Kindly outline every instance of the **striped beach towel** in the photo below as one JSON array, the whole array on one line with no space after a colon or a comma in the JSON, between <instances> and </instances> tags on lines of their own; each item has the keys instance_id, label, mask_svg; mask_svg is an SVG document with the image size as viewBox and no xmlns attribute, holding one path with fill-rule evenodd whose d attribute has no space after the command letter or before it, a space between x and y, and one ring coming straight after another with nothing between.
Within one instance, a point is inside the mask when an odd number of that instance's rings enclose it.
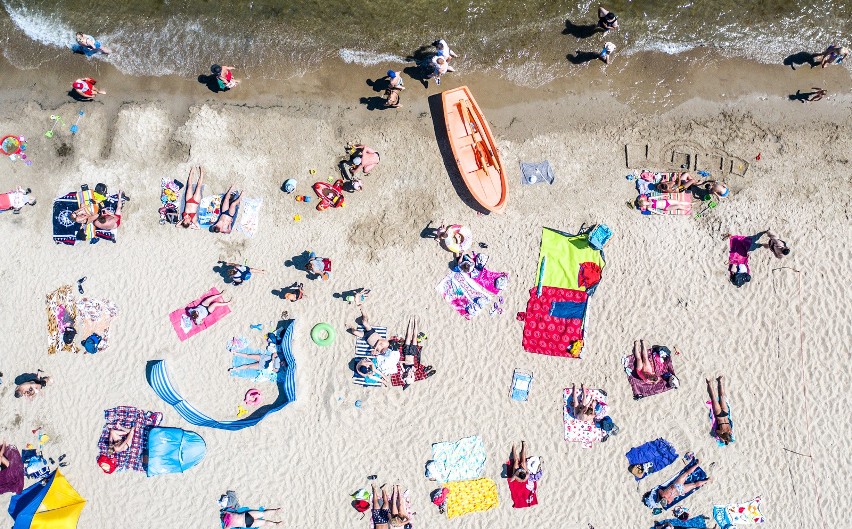
<instances>
[{"instance_id":1,"label":"striped beach towel","mask_svg":"<svg viewBox=\"0 0 852 529\"><path fill-rule=\"evenodd\" d=\"M157 395L168 404L174 407L178 414L190 424L231 431L235 431L256 425L267 416L280 410L290 403L296 400L296 392L295 375L296 365L292 349L292 337L295 321L291 319L281 338L279 349L282 361L278 384L279 394L273 404L260 407L247 418L233 421L219 421L212 419L182 397L172 382L166 369L165 360L157 360L149 363L146 375L147 381Z\"/></svg>"},{"instance_id":2,"label":"striped beach towel","mask_svg":"<svg viewBox=\"0 0 852 529\"><path fill-rule=\"evenodd\" d=\"M372 352L370 345L361 338L356 338L355 343L355 356L357 359L364 358L368 358L372 361L375 372L379 371L380 366L376 356ZM353 371L352 381L354 384L367 387L381 387L382 383L380 378L376 376L365 377ZM386 327L372 327L381 338L387 339L388 333ZM384 373L389 377L395 373ZM363 327L359 326L358 329L364 331Z\"/></svg>"}]
</instances>

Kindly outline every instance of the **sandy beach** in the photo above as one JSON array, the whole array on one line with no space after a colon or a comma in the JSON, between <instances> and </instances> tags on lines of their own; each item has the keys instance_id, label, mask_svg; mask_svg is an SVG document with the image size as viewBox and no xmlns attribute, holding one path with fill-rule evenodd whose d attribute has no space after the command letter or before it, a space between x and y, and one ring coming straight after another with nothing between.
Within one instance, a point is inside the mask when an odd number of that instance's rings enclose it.
<instances>
[{"instance_id":1,"label":"sandy beach","mask_svg":"<svg viewBox=\"0 0 852 529\"><path fill-rule=\"evenodd\" d=\"M627 450L660 437L714 466L712 482L683 502L692 515L711 515L712 507L761 497L767 529L843 527L851 501L842 492L852 469L848 456L851 428L842 407L849 402L852 251L847 243L852 212L850 78L847 68L800 70L719 57L700 49L673 57L641 53L604 69L598 62L576 68L576 75L534 90L482 76L448 75L440 87L423 88L408 78L400 109L370 111L359 99L379 96L363 83L387 70L334 63L290 81L245 82L232 92L213 94L195 79L126 77L108 66L60 57L33 71L3 66L0 133L26 135L31 166L0 159L0 192L18 185L31 188L39 203L17 215L2 213L0 328L3 345L0 438L23 449L38 426L50 438L43 448L49 458L67 454L63 475L87 501L78 528L219 527L217 498L231 488L245 505L281 507L282 527L368 528L370 523L352 508L350 494L378 475L377 483L399 484L411 493L415 527L649 528L654 520L641 495L671 477L683 466L679 461L637 483L627 471ZM601 283L590 301L584 357L579 360L529 354L521 346L522 323L516 320L535 283L542 226L574 233L584 224L606 223L613 230ZM230 338L244 335L260 348L264 334L249 327L260 322L268 333L286 310L295 321L296 401L254 427L234 432L191 426L155 394L145 380L146 363L163 358L184 396L214 418L232 421L247 389L258 386L272 400L275 386L228 376ZM440 153L433 114L436 93L464 84L471 88L491 125L509 175L509 205L503 215L479 215L461 200ZM680 149L742 159L750 164L744 176L718 172L732 193L703 217L643 216L625 204L637 197L624 156L627 144L648 145L651 169L675 169L666 153ZM208 447L202 463L184 473L148 478L141 471L105 475L96 464L104 410L121 404L164 413L162 424L200 433ZM438 373L407 388L359 388L350 381L355 340L344 331L358 313L338 293L365 287L373 290L367 305L374 322L400 334L412 315L429 337L422 354ZM222 193L232 183L262 203L258 233L251 239L159 225L160 178L185 179L191 166L205 166L207 190ZM465 224L487 248L490 268L510 274L503 314L464 320L435 291L452 257L420 232L443 222ZM481 435L488 453L484 476L497 482L499 507L448 521L428 499L436 484L423 476L432 443ZM109 299L119 307L107 349L95 355L47 354L45 295L84 276L86 295ZM56 245L51 238L51 203L56 196L100 182L129 195L117 243ZM364 181L365 191L346 195L346 208L320 212L280 190L284 179L297 179L297 193L311 195L309 184L335 174L346 142L356 139L380 151L382 162ZM563 440L562 390L579 383L606 390L619 434L587 450ZM680 388L635 402L620 360L638 339L680 349L673 359ZM544 460L536 507L515 510L501 472L512 444L523 440ZM232 313L207 331L180 343L167 316L215 285L232 298ZM726 233L752 235L771 227L793 250L783 261L762 249L751 254L752 282L738 289L728 281ZM705 379L725 375L736 426L736 443L720 448L708 433ZM284 264L307 249L333 260L330 281L306 281L304 271ZM55 379L34 401L14 398L14 378L41 368ZM226 284L213 269L218 260L244 262L267 271L238 287ZM94 76L109 94L84 105L66 97L68 81L85 74ZM557 176L553 185L521 186L518 162L548 160ZM515 403L507 395L515 367L535 373L529 402ZM44 138L52 113L68 120L82 108L86 112L77 134ZM321 349L310 340L310 329L326 321L338 331L333 346ZM827 100L803 104L787 96L815 85L829 90ZM273 293L299 280L306 283L306 299L291 304ZM0 527L13 527L4 514Z\"/></svg>"}]
</instances>

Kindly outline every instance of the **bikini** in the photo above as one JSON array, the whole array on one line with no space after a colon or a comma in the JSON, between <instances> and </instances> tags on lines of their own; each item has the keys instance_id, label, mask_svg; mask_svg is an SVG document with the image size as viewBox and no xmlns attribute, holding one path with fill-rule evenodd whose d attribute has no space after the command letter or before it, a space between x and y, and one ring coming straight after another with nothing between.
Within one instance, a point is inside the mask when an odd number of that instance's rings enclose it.
<instances>
[{"instance_id":1,"label":"bikini","mask_svg":"<svg viewBox=\"0 0 852 529\"><path fill-rule=\"evenodd\" d=\"M184 220L189 220L190 222L195 220L197 216L197 211L191 213L186 211L183 215ZM201 203L193 197L187 197L185 203L188 204L193 204L198 205Z\"/></svg>"}]
</instances>

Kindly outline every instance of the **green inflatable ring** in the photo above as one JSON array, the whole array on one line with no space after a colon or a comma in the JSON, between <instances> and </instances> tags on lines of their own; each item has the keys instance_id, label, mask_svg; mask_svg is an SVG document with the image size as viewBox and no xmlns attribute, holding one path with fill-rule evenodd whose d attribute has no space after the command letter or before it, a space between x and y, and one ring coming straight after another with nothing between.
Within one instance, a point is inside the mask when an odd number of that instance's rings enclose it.
<instances>
[{"instance_id":1,"label":"green inflatable ring","mask_svg":"<svg viewBox=\"0 0 852 529\"><path fill-rule=\"evenodd\" d=\"M312 329L310 333L311 338L314 343L319 346L324 347L330 346L334 342L336 335L335 329L329 323L317 323Z\"/></svg>"}]
</instances>

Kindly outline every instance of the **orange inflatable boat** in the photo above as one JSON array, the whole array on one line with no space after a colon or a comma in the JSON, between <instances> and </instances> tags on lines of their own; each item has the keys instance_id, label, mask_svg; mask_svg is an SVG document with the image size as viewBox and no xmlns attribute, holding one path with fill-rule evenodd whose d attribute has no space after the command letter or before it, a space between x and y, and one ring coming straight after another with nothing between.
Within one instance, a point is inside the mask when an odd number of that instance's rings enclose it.
<instances>
[{"instance_id":1,"label":"orange inflatable boat","mask_svg":"<svg viewBox=\"0 0 852 529\"><path fill-rule=\"evenodd\" d=\"M508 193L506 177L489 125L467 87L463 86L442 93L443 108L448 135L452 150L462 177L472 195L479 204L491 212L501 213L505 207Z\"/></svg>"}]
</instances>

